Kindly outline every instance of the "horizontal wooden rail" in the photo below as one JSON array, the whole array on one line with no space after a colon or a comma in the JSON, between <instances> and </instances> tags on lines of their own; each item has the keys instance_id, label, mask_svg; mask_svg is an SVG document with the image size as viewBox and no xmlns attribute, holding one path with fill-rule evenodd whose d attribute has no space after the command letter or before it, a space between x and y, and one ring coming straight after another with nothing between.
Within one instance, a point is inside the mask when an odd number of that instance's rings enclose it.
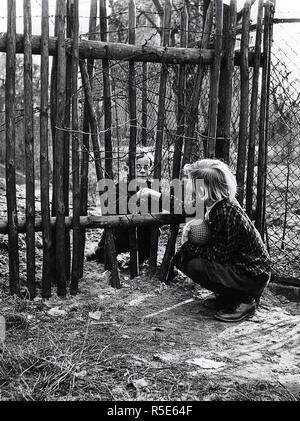
<instances>
[{"instance_id":1,"label":"horizontal wooden rail","mask_svg":"<svg viewBox=\"0 0 300 421\"><path fill-rule=\"evenodd\" d=\"M165 213L158 213L156 214L152 214L142 215L138 214L118 215L96 216L80 216L80 227L87 229L120 227L128 227L144 225L158 225L156 226L168 225L172 223L185 223L185 217L181 215L177 215ZM25 220L20 220L17 227L18 233L26 233L26 224ZM7 221L0 221L0 234L8 234L8 226ZM73 229L73 222L72 217L65 217L65 229ZM42 219L37 218L35 221L35 231L38 232L42 231ZM56 218L52 217L50 222L52 227L55 227Z\"/></svg>"},{"instance_id":2,"label":"horizontal wooden rail","mask_svg":"<svg viewBox=\"0 0 300 421\"><path fill-rule=\"evenodd\" d=\"M79 54L81 59L87 58L132 61L139 62L163 62L169 64L199 64L200 60L205 64L212 64L215 50L211 49L187 48L165 47L138 45L134 45L118 43L109 43L91 40L81 40L79 43ZM41 37L36 35L32 37L32 53L38 56L41 52ZM22 34L17 34L16 39L16 53L24 53L24 38ZM57 49L57 37L49 37L49 56L55 56ZM6 33L0 33L0 52L6 52ZM72 54L72 39L68 38L65 41L66 52ZM240 66L240 53L235 51L235 65ZM252 66L254 62L254 53L249 51L249 65Z\"/></svg>"}]
</instances>

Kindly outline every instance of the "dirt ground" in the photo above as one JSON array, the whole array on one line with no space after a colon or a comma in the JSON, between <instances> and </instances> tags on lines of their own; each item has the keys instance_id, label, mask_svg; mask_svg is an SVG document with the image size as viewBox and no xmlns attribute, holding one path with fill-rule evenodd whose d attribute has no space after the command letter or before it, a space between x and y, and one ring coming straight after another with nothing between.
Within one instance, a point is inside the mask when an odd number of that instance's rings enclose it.
<instances>
[{"instance_id":1,"label":"dirt ground","mask_svg":"<svg viewBox=\"0 0 300 421\"><path fill-rule=\"evenodd\" d=\"M105 272L103 265L96 262L86 262L84 277L80 284L80 293L76 296L69 295L64 299L57 297L55 290L50 300L43 300L39 295L32 301L8 296L7 237L0 236L0 316L22 315L22 323L15 322L8 325L5 340L0 343L0 400L127 400L270 401L300 400L300 305L266 290L261 301L261 305L254 318L235 324L225 324L214 319L213 312L203 307L203 298L209 293L179 273L170 285L161 284L156 277L150 278L147 272L147 263L142 267L140 276L130 281L128 266L129 255L119 256L122 288L116 291L109 285L109 272ZM25 280L25 255L24 238L20 235L21 279ZM101 231L88 231L87 251L93 249ZM42 249L39 234L37 240L37 277L40 276ZM162 259L167 233L165 228L160 238L159 261Z\"/></svg>"}]
</instances>

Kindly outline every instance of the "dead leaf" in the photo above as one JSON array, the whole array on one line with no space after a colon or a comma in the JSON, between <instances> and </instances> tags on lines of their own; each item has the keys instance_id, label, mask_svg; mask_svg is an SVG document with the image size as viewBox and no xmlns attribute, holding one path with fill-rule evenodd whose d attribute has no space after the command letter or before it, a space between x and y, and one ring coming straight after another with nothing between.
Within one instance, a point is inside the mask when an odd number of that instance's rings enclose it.
<instances>
[{"instance_id":1,"label":"dead leaf","mask_svg":"<svg viewBox=\"0 0 300 421\"><path fill-rule=\"evenodd\" d=\"M101 316L102 318L102 313L101 311L97 311L95 312L89 312L89 317L94 320L100 320Z\"/></svg>"},{"instance_id":2,"label":"dead leaf","mask_svg":"<svg viewBox=\"0 0 300 421\"><path fill-rule=\"evenodd\" d=\"M155 331L163 332L164 330L165 329L158 326L155 327L152 327L152 330Z\"/></svg>"},{"instance_id":3,"label":"dead leaf","mask_svg":"<svg viewBox=\"0 0 300 421\"><path fill-rule=\"evenodd\" d=\"M77 378L82 378L86 377L87 373L87 371L85 370L81 370L83 371L77 372L73 375Z\"/></svg>"},{"instance_id":4,"label":"dead leaf","mask_svg":"<svg viewBox=\"0 0 300 421\"><path fill-rule=\"evenodd\" d=\"M188 360L187 362L194 364L202 368L207 369L217 369L225 366L227 364L223 362L219 362L201 357L202 358L195 358L192 360Z\"/></svg>"},{"instance_id":5,"label":"dead leaf","mask_svg":"<svg viewBox=\"0 0 300 421\"><path fill-rule=\"evenodd\" d=\"M142 379L134 380L133 379L133 383L136 388L140 387L143 388L147 387L148 386L148 382L145 379L141 378Z\"/></svg>"},{"instance_id":6,"label":"dead leaf","mask_svg":"<svg viewBox=\"0 0 300 421\"><path fill-rule=\"evenodd\" d=\"M51 308L48 312L47 310L47 314L51 315L52 316L64 316L68 313L64 310L59 309L59 307L53 307L55 308Z\"/></svg>"}]
</instances>

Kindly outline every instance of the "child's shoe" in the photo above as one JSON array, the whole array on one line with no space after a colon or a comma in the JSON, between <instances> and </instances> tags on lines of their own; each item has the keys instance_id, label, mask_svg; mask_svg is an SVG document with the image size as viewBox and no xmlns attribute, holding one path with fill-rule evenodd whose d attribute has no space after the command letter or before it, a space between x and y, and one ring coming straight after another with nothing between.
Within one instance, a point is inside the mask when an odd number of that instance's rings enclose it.
<instances>
[{"instance_id":1,"label":"child's shoe","mask_svg":"<svg viewBox=\"0 0 300 421\"><path fill-rule=\"evenodd\" d=\"M229 305L229 306L219 310L215 315L214 317L218 320L226 322L238 322L244 319L252 317L254 314L256 309L256 305L255 300L250 301L252 302L246 303L237 303L233 305Z\"/></svg>"}]
</instances>

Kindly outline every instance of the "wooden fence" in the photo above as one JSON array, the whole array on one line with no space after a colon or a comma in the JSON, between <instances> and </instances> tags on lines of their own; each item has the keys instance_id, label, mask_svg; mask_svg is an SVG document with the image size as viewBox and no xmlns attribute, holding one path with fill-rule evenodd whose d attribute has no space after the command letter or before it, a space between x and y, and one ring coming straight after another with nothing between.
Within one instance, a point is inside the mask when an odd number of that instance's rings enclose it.
<instances>
[{"instance_id":1,"label":"wooden fence","mask_svg":"<svg viewBox=\"0 0 300 421\"><path fill-rule=\"evenodd\" d=\"M246 0L242 11L237 12L236 1L231 0L229 7L218 0L204 1L202 37L195 48L188 47L188 13L183 5L180 14L180 47L172 46L172 8L170 0L165 0L161 20L162 45L137 45L135 33L136 25L136 5L134 0L128 0L128 44L108 42L108 18L105 0L91 0L88 40L79 37L79 25L78 0L57 0L54 37L49 36L49 9L48 0L41 1L41 36L32 35L31 0L24 0L24 34L16 34L16 0L8 0L7 33L0 36L0 52L6 52L6 163L7 221L0 222L0 233L8 235L9 253L9 284L11 294L20 294L18 234L26 231L27 286L31 299L36 295L35 262L35 231L43 231L43 243L42 296L51 296L51 287L55 283L59 296L65 296L69 287L71 294L77 294L79 280L83 277L85 233L86 228L102 227L106 230L107 248L106 267L112 272L112 285L118 289L120 285L112 227L125 225L130 227L130 269L132 278L139 273L136 226L140 224L154 225L151 240L150 273L155 275L157 268L158 225L171 225L171 231L159 277L164 282L170 274L170 263L182 218L171 214L118 216L109 215L100 217L87 216L87 184L90 152L93 153L97 181L104 177L113 179L112 115L110 61L129 62L128 81L128 93L130 137L129 142L129 180L135 179L135 158L137 142L136 63L143 62L143 104L142 108L143 144L147 144L147 63L160 63L159 90L155 146L154 178L161 179L162 148L166 115L165 104L169 67L177 68L177 118L172 177L177 178L183 165L191 160L200 99L204 92L203 78L208 67L210 71L210 79L207 132L203 140L206 156L229 160L232 93L232 81L234 66L239 66L241 76L240 117L237 170L240 204L246 199L247 213L253 217L255 213L253 207L255 128L259 124L259 142L256 223L262 234L264 219L266 145L268 101L273 2L259 0L256 34L255 51L249 51L249 41L251 0ZM26 171L26 220L19 222L16 195L15 129L16 109L15 97L16 53L24 53L24 106L25 110L24 131ZM40 55L40 139L41 219L37 219L35 213L34 178L34 140L32 86L32 54ZM101 152L97 115L93 98L93 71L95 62L102 60L104 127L104 156ZM51 203L49 199L49 121L51 125L53 148L53 194ZM189 99L185 94L188 66L194 66L193 92ZM79 128L79 70L81 77L81 88L84 92L83 126ZM253 68L253 80L250 99L249 67ZM240 50L235 50L237 32L241 34ZM69 188L71 182L72 188L72 216L69 205ZM51 75L49 87L49 56L53 56ZM72 156L72 176L69 180L70 156ZM259 117L256 108L261 95ZM73 229L72 244L68 233ZM89 138L93 149L89 151ZM259 84L260 72L263 78Z\"/></svg>"}]
</instances>

